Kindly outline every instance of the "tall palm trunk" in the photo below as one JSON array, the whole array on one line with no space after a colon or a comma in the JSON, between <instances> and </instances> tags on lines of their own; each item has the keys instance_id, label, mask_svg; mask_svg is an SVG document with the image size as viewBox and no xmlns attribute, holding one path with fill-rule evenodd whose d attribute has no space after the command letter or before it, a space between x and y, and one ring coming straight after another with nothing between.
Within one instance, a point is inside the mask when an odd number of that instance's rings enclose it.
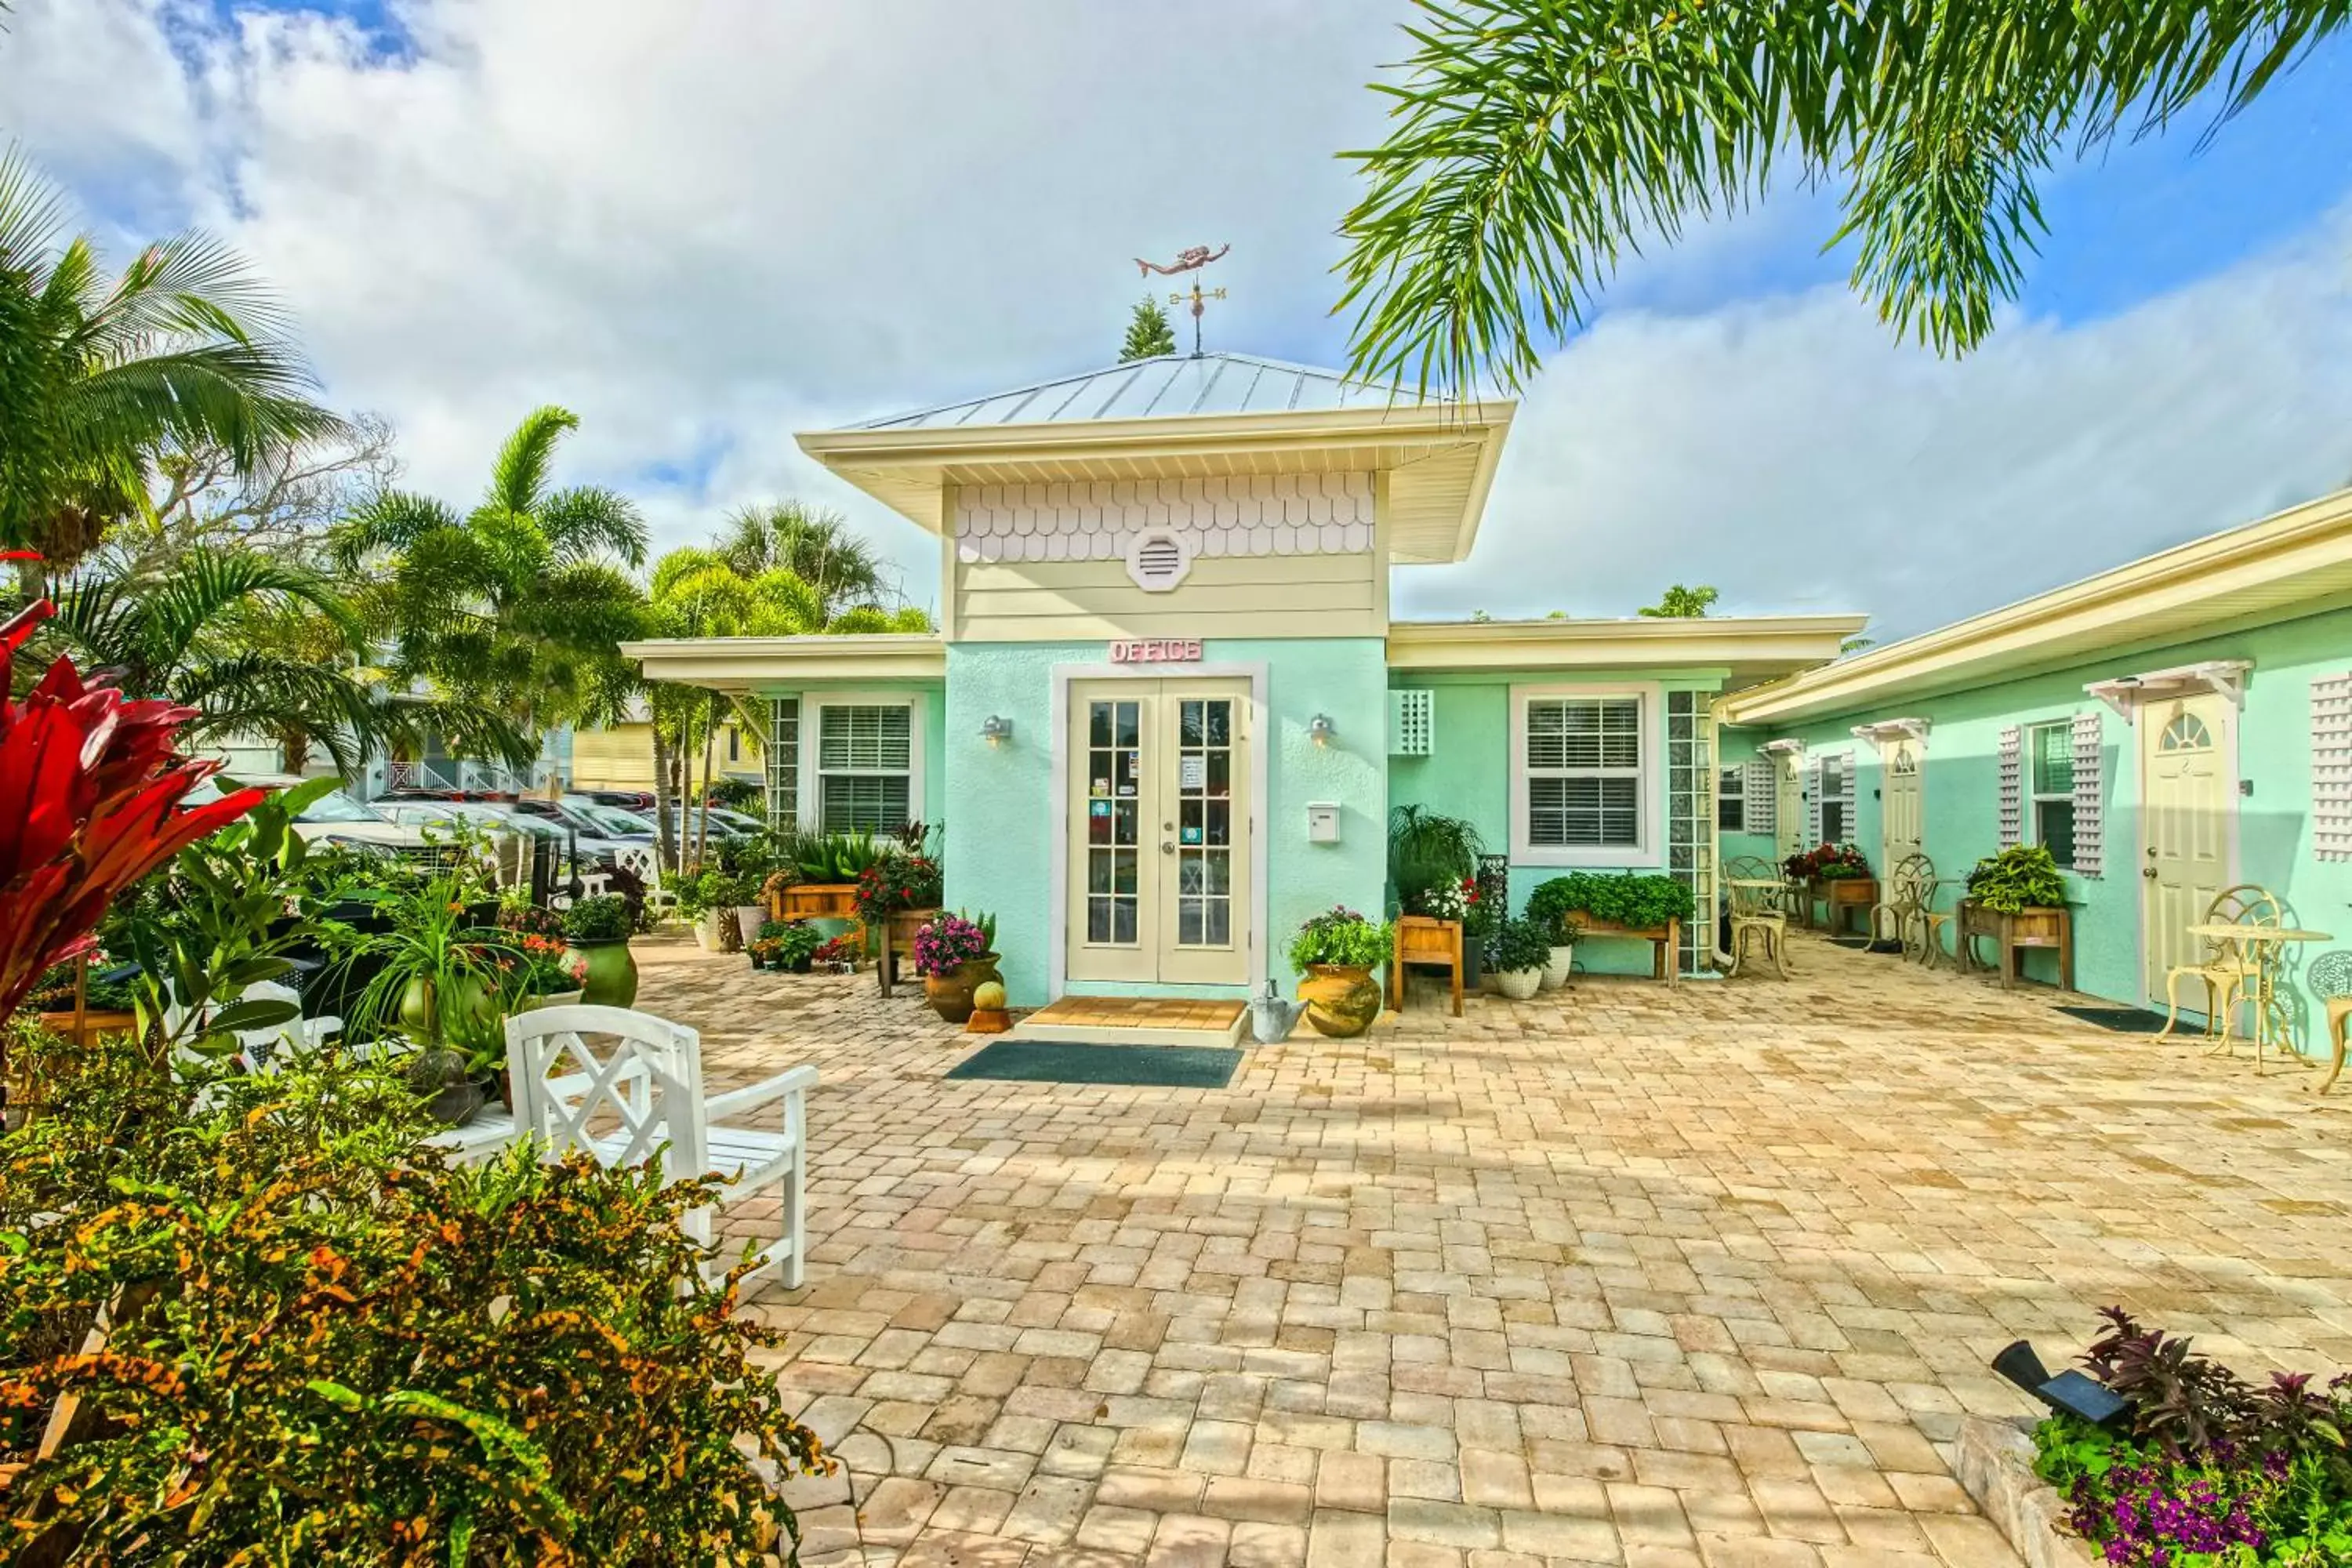
<instances>
[{"instance_id":1,"label":"tall palm trunk","mask_svg":"<svg viewBox=\"0 0 2352 1568\"><path fill-rule=\"evenodd\" d=\"M703 762L701 788L698 797L699 804L699 819L697 839L698 861L707 855L709 800L712 783L714 740L716 727L716 706L713 702L705 720L702 748Z\"/></svg>"},{"instance_id":2,"label":"tall palm trunk","mask_svg":"<svg viewBox=\"0 0 2352 1568\"><path fill-rule=\"evenodd\" d=\"M679 870L677 838L669 816L672 773L674 761L667 731L657 717L649 723L654 757L654 783L656 859L667 875L676 876Z\"/></svg>"}]
</instances>

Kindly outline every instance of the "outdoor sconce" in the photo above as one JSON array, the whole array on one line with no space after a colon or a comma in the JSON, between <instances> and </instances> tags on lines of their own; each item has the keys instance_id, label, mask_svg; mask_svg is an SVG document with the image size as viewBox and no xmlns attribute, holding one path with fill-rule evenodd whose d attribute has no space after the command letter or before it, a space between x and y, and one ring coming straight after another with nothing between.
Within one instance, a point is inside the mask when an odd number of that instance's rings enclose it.
<instances>
[{"instance_id":1,"label":"outdoor sconce","mask_svg":"<svg viewBox=\"0 0 2352 1568\"><path fill-rule=\"evenodd\" d=\"M1010 740L1013 730L1013 722L1011 719L996 715L991 715L984 721L980 731L981 736L992 747L1000 747Z\"/></svg>"},{"instance_id":2,"label":"outdoor sconce","mask_svg":"<svg viewBox=\"0 0 2352 1568\"><path fill-rule=\"evenodd\" d=\"M1308 738L1318 746L1329 746L1336 735L1336 726L1327 714L1318 713L1311 719L1307 731Z\"/></svg>"},{"instance_id":3,"label":"outdoor sconce","mask_svg":"<svg viewBox=\"0 0 2352 1568\"><path fill-rule=\"evenodd\" d=\"M2021 1340L2005 1348L1990 1363L2004 1378L2055 1411L2072 1415L2101 1427L2116 1421L2127 1410L2125 1401L2103 1384L2079 1372L2070 1370L2052 1377L2028 1342Z\"/></svg>"}]
</instances>

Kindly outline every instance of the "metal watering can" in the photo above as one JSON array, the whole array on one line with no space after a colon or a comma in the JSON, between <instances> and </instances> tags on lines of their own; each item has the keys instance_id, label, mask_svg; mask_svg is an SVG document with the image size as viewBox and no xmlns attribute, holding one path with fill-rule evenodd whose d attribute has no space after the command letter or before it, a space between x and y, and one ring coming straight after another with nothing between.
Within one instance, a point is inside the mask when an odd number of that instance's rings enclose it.
<instances>
[{"instance_id":1,"label":"metal watering can","mask_svg":"<svg viewBox=\"0 0 2352 1568\"><path fill-rule=\"evenodd\" d=\"M1277 993L1275 982L1268 979L1263 994L1251 1001L1250 1007L1252 1032L1256 1042L1268 1044L1278 1043L1286 1038L1306 1009L1306 1003L1285 999Z\"/></svg>"}]
</instances>

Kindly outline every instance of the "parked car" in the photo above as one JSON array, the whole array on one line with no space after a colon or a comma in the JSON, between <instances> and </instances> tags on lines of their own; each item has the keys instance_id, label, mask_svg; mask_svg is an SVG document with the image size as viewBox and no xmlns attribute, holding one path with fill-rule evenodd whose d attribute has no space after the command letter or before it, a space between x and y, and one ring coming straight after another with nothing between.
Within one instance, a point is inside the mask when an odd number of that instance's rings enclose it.
<instances>
[{"instance_id":1,"label":"parked car","mask_svg":"<svg viewBox=\"0 0 2352 1568\"><path fill-rule=\"evenodd\" d=\"M338 788L322 794L294 818L293 827L309 844L368 845L403 852L427 850L425 839L415 828L399 823ZM191 805L218 799L226 787L253 786L282 791L307 781L294 775L240 773L228 782L216 776L200 783L185 798Z\"/></svg>"},{"instance_id":2,"label":"parked car","mask_svg":"<svg viewBox=\"0 0 2352 1568\"><path fill-rule=\"evenodd\" d=\"M649 792L617 790L586 790L575 792L578 797L601 805L640 813L651 812L655 805L655 796ZM567 794L567 800L574 797Z\"/></svg>"},{"instance_id":3,"label":"parked car","mask_svg":"<svg viewBox=\"0 0 2352 1568\"><path fill-rule=\"evenodd\" d=\"M656 825L649 816L598 802L585 796L565 795L563 804L596 826L597 832L605 838L629 843L650 844L657 837Z\"/></svg>"}]
</instances>

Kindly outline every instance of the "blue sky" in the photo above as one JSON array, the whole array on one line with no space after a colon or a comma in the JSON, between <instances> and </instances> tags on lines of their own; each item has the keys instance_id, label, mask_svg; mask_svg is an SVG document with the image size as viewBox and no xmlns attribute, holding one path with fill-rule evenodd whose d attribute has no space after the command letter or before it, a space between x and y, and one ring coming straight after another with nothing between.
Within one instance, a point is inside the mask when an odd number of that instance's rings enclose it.
<instances>
[{"instance_id":1,"label":"blue sky","mask_svg":"<svg viewBox=\"0 0 2352 1568\"><path fill-rule=\"evenodd\" d=\"M20 0L0 51L0 124L61 179L112 247L194 220L223 231L286 296L333 401L393 418L415 485L468 495L504 432L537 403L562 402L582 415L566 474L629 487L667 543L699 538L730 506L790 493L843 507L903 563L910 593L935 591L937 546L798 454L790 433L1023 384L1108 361L1141 285L1128 258L1230 241L1210 343L1318 363L1345 362L1345 323L1329 317L1338 225L1356 189L1334 152L1379 139L1382 105L1362 84L1405 51L1391 0L1195 0L1181 13L1072 0L707 1L684 8L625 0ZM1589 326L1528 387L1478 552L1467 564L1399 573L1405 614L1623 613L1674 579L1715 581L1733 609L1866 608L1897 632L2006 600L2304 498L2352 474L2352 43L2329 44L2200 151L2208 115L2053 172L2042 187L2052 229L1993 342L1960 363L1899 344L1843 286L1850 257L1820 250L1836 226L1833 193L1788 187L1628 267Z\"/></svg>"}]
</instances>

